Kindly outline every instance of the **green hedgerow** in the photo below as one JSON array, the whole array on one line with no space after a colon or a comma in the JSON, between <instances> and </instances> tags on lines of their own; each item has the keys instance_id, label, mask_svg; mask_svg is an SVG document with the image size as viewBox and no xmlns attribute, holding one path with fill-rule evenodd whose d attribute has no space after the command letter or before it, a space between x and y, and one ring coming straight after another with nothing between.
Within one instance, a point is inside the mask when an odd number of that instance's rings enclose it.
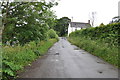
<instances>
[{"instance_id":1,"label":"green hedgerow","mask_svg":"<svg viewBox=\"0 0 120 80\"><path fill-rule=\"evenodd\" d=\"M87 51L94 55L99 57L112 64L118 67L120 67L120 65L118 65L118 39L119 35L118 34L118 30L120 30L120 23L115 23L111 24L105 25L101 27L102 26L95 27L79 30L76 31L71 33L68 39L70 42Z\"/></svg>"}]
</instances>

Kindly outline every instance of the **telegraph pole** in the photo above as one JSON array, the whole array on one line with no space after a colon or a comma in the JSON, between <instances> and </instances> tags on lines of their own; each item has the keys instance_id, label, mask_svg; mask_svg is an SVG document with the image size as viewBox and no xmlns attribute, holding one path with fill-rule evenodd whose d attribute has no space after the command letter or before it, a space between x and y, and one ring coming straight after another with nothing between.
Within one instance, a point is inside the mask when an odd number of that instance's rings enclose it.
<instances>
[{"instance_id":1,"label":"telegraph pole","mask_svg":"<svg viewBox=\"0 0 120 80\"><path fill-rule=\"evenodd\" d=\"M73 22L73 16L70 18L72 18L71 22Z\"/></svg>"}]
</instances>

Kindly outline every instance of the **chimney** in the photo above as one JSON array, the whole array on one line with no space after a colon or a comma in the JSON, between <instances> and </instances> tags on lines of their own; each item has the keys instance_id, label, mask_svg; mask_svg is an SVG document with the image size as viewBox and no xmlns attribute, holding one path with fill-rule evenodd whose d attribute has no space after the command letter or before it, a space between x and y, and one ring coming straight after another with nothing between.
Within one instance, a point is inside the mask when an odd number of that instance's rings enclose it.
<instances>
[{"instance_id":1,"label":"chimney","mask_svg":"<svg viewBox=\"0 0 120 80\"><path fill-rule=\"evenodd\" d=\"M88 20L89 25L90 24L90 20Z\"/></svg>"}]
</instances>

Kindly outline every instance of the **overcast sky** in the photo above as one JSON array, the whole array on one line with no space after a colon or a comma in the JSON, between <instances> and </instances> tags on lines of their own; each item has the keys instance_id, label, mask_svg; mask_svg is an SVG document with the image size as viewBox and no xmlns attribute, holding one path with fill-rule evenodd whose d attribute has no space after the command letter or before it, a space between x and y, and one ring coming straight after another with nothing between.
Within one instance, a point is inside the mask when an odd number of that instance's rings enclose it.
<instances>
[{"instance_id":1,"label":"overcast sky","mask_svg":"<svg viewBox=\"0 0 120 80\"><path fill-rule=\"evenodd\" d=\"M92 12L96 12L96 20L95 25L99 25L101 23L108 24L109 22L113 17L118 15L118 3L120 0L60 0L58 6L54 7L53 9L58 17L59 18L66 16L67 17L72 18L73 16L73 21L76 22L88 22L88 19L90 19L90 13Z\"/></svg>"}]
</instances>

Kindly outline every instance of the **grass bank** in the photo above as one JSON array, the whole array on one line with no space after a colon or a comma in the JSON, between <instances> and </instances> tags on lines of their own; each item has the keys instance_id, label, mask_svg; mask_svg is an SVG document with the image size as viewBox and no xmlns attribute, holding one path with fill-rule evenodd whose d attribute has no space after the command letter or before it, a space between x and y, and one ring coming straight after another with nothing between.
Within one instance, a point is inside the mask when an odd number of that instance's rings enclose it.
<instances>
[{"instance_id":1,"label":"grass bank","mask_svg":"<svg viewBox=\"0 0 120 80\"><path fill-rule=\"evenodd\" d=\"M95 40L97 41L91 40L90 40L86 38L73 37L68 39L72 44L73 44L81 48L82 49L86 50L87 51L92 54L101 58L107 62L112 64L117 67L118 67L118 48L116 47L109 46L109 45L102 42Z\"/></svg>"},{"instance_id":2,"label":"grass bank","mask_svg":"<svg viewBox=\"0 0 120 80\"><path fill-rule=\"evenodd\" d=\"M12 47L13 46L4 46L2 50L3 50L3 56L2 67L3 65L2 69L3 77L2 75L3 80L12 80L12 79L17 77L16 74L17 76L17 71L19 70L23 70L24 68L24 66L29 65L30 65L30 63L41 56L45 54L52 45L56 42L58 41L55 39L50 39L47 41L43 41L39 42L36 44L35 42L31 42L27 44L23 45L25 46L20 46L20 45Z\"/></svg>"},{"instance_id":3,"label":"grass bank","mask_svg":"<svg viewBox=\"0 0 120 80\"><path fill-rule=\"evenodd\" d=\"M117 67L120 67L120 65L118 65L119 59L118 54L119 56L118 47L118 31L120 24L120 23L116 23L118 24L111 24L97 27L93 28L84 29L77 31L71 33L68 39L71 43L85 50L94 55L99 57L109 63L112 64Z\"/></svg>"}]
</instances>

